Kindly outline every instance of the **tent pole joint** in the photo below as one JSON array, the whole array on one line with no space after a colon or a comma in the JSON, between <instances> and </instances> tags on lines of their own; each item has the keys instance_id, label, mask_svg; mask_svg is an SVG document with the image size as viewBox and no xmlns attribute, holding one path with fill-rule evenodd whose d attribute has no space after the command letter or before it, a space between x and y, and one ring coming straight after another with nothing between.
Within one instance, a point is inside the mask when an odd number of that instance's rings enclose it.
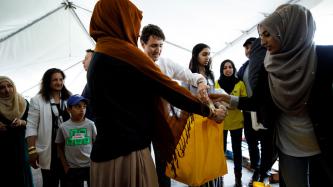
<instances>
[{"instance_id":1,"label":"tent pole joint","mask_svg":"<svg viewBox=\"0 0 333 187\"><path fill-rule=\"evenodd\" d=\"M60 4L66 5L64 7L66 11L67 7L69 9L76 9L76 8L73 2L66 1Z\"/></svg>"}]
</instances>

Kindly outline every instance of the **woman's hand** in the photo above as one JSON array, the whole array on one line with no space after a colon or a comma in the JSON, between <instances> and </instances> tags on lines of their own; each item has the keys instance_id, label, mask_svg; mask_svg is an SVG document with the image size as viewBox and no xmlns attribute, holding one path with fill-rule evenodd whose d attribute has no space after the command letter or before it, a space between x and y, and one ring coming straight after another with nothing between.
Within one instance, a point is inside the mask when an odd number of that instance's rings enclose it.
<instances>
[{"instance_id":1,"label":"woman's hand","mask_svg":"<svg viewBox=\"0 0 333 187\"><path fill-rule=\"evenodd\" d=\"M30 151L29 154L29 162L31 166L35 169L39 168L39 157L37 151L36 153L36 149L35 151L31 153Z\"/></svg>"},{"instance_id":2,"label":"woman's hand","mask_svg":"<svg viewBox=\"0 0 333 187\"><path fill-rule=\"evenodd\" d=\"M2 131L6 131L7 129L6 125L1 122L0 123L0 133Z\"/></svg>"},{"instance_id":3,"label":"woman's hand","mask_svg":"<svg viewBox=\"0 0 333 187\"><path fill-rule=\"evenodd\" d=\"M13 127L26 126L26 121L22 120L18 118L15 118L12 123L11 126Z\"/></svg>"},{"instance_id":4,"label":"woman's hand","mask_svg":"<svg viewBox=\"0 0 333 187\"><path fill-rule=\"evenodd\" d=\"M67 165L63 165L64 170L65 174L68 174L69 169L70 169L69 165L65 164Z\"/></svg>"},{"instance_id":5,"label":"woman's hand","mask_svg":"<svg viewBox=\"0 0 333 187\"><path fill-rule=\"evenodd\" d=\"M217 123L219 123L223 122L223 121L225 118L227 114L227 111L229 111L225 108L219 108L217 109L211 109L211 115L210 113L209 118L213 120Z\"/></svg>"},{"instance_id":6,"label":"woman's hand","mask_svg":"<svg viewBox=\"0 0 333 187\"><path fill-rule=\"evenodd\" d=\"M216 102L222 102L222 101L228 104L230 104L231 98L231 96L227 94L210 94L209 96L212 101L213 99L214 104Z\"/></svg>"},{"instance_id":7,"label":"woman's hand","mask_svg":"<svg viewBox=\"0 0 333 187\"><path fill-rule=\"evenodd\" d=\"M210 99L209 99L207 90L209 89L209 86L203 83L199 83L198 86L197 93L198 91L198 97L201 102L205 104L207 104L208 103Z\"/></svg>"}]
</instances>

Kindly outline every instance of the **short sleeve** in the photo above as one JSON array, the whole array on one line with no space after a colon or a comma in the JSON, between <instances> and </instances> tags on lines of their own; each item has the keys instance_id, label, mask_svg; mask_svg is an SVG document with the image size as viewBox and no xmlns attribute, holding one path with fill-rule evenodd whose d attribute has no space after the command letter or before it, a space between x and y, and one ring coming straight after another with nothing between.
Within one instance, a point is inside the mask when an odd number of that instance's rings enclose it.
<instances>
[{"instance_id":1,"label":"short sleeve","mask_svg":"<svg viewBox=\"0 0 333 187\"><path fill-rule=\"evenodd\" d=\"M65 141L64 138L64 137L61 127L59 127L57 131L56 140L55 138L55 143L63 143Z\"/></svg>"}]
</instances>

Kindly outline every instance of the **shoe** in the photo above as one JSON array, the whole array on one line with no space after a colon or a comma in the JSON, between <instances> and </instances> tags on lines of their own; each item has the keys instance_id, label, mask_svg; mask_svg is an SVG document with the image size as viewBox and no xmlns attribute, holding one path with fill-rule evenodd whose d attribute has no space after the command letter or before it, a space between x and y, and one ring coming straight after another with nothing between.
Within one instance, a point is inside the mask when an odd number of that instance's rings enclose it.
<instances>
[{"instance_id":1,"label":"shoe","mask_svg":"<svg viewBox=\"0 0 333 187\"><path fill-rule=\"evenodd\" d=\"M243 186L242 181L240 178L236 178L238 179L235 179L235 183L234 187L242 187Z\"/></svg>"},{"instance_id":2,"label":"shoe","mask_svg":"<svg viewBox=\"0 0 333 187\"><path fill-rule=\"evenodd\" d=\"M269 175L260 175L258 179L259 182L264 182L265 184L268 180L269 182Z\"/></svg>"},{"instance_id":3,"label":"shoe","mask_svg":"<svg viewBox=\"0 0 333 187\"><path fill-rule=\"evenodd\" d=\"M257 170L255 170L253 174L251 179L250 180L248 184L248 187L252 187L253 186L253 182L256 181L260 180L259 179L259 171Z\"/></svg>"}]
</instances>

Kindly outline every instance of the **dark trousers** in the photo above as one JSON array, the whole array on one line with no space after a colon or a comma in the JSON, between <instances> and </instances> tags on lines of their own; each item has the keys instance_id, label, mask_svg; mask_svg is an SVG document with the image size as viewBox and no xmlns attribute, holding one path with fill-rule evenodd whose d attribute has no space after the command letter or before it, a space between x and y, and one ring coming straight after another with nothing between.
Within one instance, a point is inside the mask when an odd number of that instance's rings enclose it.
<instances>
[{"instance_id":1,"label":"dark trousers","mask_svg":"<svg viewBox=\"0 0 333 187\"><path fill-rule=\"evenodd\" d=\"M272 129L268 129L266 130L260 130L258 131L260 138L259 138L261 146L261 153L260 170L259 168L260 174L263 178L264 177L268 176L268 173L276 160L277 160L277 153L275 149L275 144L272 140L274 136L274 132Z\"/></svg>"},{"instance_id":2,"label":"dark trousers","mask_svg":"<svg viewBox=\"0 0 333 187\"><path fill-rule=\"evenodd\" d=\"M239 129L233 130L224 130L224 151L226 152L227 139L228 131L230 131L232 147L233 154L234 168L235 173L241 173L242 167L242 152L241 148L242 134L243 128Z\"/></svg>"},{"instance_id":3,"label":"dark trousers","mask_svg":"<svg viewBox=\"0 0 333 187\"><path fill-rule=\"evenodd\" d=\"M246 140L247 140L249 155L250 156L251 168L258 172L263 178L267 177L270 170L276 159L277 154L275 156L273 150L275 147L273 140L272 140L274 135L272 129L263 130L263 129L256 131L252 128L252 125L250 112L243 112L244 120L244 132ZM259 143L260 145L260 150L259 147Z\"/></svg>"},{"instance_id":4,"label":"dark trousers","mask_svg":"<svg viewBox=\"0 0 333 187\"><path fill-rule=\"evenodd\" d=\"M259 170L260 162L259 140L259 133L252 128L252 125L250 112L243 111L244 121L244 132L245 136L248 146L249 156L250 158L251 168L255 170Z\"/></svg>"},{"instance_id":5,"label":"dark trousers","mask_svg":"<svg viewBox=\"0 0 333 187\"><path fill-rule=\"evenodd\" d=\"M155 159L156 170L158 178L159 186L160 187L170 187L171 185L171 179L165 175L165 171L167 163L166 160L162 159L161 157L161 153L156 149L154 149Z\"/></svg>"},{"instance_id":6,"label":"dark trousers","mask_svg":"<svg viewBox=\"0 0 333 187\"><path fill-rule=\"evenodd\" d=\"M333 173L332 168L330 168L326 161L321 154L313 156L307 157L295 157L287 155L279 151L279 161L280 165L279 165L282 181L285 183L279 186L283 186L290 187L288 186L296 187L300 186L305 187L309 186L313 187L322 186L333 186L333 181L332 177Z\"/></svg>"},{"instance_id":7,"label":"dark trousers","mask_svg":"<svg viewBox=\"0 0 333 187\"><path fill-rule=\"evenodd\" d=\"M84 181L87 181L88 187L90 186L90 168L88 167L84 168L70 168L66 174L66 186L69 187L84 187Z\"/></svg>"},{"instance_id":8,"label":"dark trousers","mask_svg":"<svg viewBox=\"0 0 333 187\"><path fill-rule=\"evenodd\" d=\"M60 187L65 187L65 180L63 167L59 164L61 163L56 163L58 164L52 165L50 170L42 169L41 170L43 182L43 187L59 187L59 181L60 183Z\"/></svg>"}]
</instances>

